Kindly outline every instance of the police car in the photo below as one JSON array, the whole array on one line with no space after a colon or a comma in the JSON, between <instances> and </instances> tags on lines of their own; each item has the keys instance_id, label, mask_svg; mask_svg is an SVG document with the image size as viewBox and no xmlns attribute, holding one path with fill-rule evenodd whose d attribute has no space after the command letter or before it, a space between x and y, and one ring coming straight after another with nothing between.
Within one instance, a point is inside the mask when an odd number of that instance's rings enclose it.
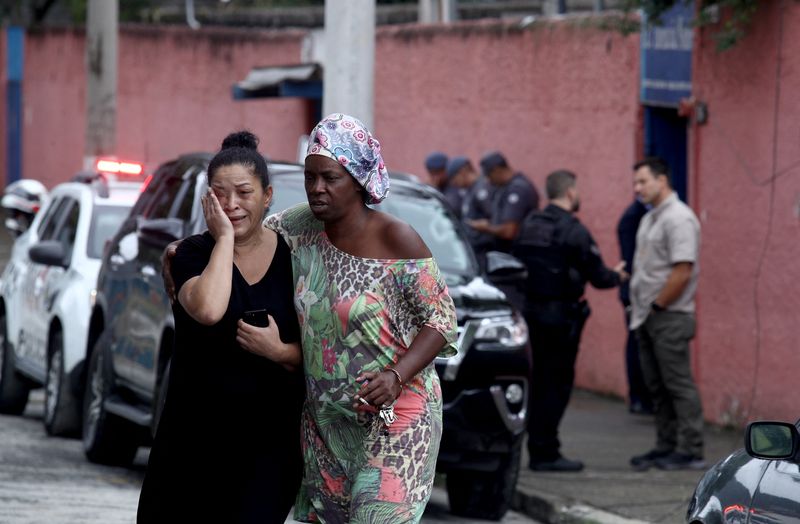
<instances>
[{"instance_id":1,"label":"police car","mask_svg":"<svg viewBox=\"0 0 800 524\"><path fill-rule=\"evenodd\" d=\"M96 171L80 173L72 181L58 185L51 192L49 201L37 214L28 230L16 240L0 284L0 413L21 414L26 406L30 389L45 386L44 426L50 435L77 434L80 428L80 409L84 383L83 366L87 350L87 334L97 275L105 245L126 217L140 192L142 165L100 159Z\"/></svg>"}]
</instances>

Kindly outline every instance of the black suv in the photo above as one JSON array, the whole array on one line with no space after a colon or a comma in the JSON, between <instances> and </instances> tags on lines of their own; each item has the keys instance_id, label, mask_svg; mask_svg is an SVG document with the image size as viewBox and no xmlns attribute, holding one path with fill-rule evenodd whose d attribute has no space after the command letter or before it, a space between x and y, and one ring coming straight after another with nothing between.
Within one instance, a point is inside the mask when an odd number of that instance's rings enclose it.
<instances>
[{"instance_id":1,"label":"black suv","mask_svg":"<svg viewBox=\"0 0 800 524\"><path fill-rule=\"evenodd\" d=\"M437 468L445 473L451 512L476 517L499 519L508 510L518 475L527 408L530 351L526 324L497 288L483 279L459 223L439 193L404 174L392 180L390 196L377 207L408 222L420 233L436 258L458 309L459 354L451 359L436 359L435 366L441 378L444 401L444 428ZM160 274L160 256L168 242L205 230L199 198L206 185L205 169L212 156L194 153L160 166L146 186L128 218L108 247L98 279L96 298L89 333L91 353L84 407L83 443L88 458L94 462L129 463L140 444L147 444L157 422L172 350L174 322ZM269 163L274 192L273 213L305 200L303 169L300 165ZM497 252L488 256L489 278L497 282L519 279L524 268L518 262Z\"/></svg>"}]
</instances>

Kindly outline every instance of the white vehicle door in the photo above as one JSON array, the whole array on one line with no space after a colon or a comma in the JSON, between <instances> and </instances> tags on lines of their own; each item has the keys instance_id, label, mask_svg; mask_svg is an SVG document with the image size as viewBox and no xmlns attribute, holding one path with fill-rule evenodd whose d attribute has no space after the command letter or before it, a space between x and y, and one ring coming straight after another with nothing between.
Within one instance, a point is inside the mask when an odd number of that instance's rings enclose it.
<instances>
[{"instance_id":1,"label":"white vehicle door","mask_svg":"<svg viewBox=\"0 0 800 524\"><path fill-rule=\"evenodd\" d=\"M31 261L29 270L23 285L24 295L20 338L19 343L19 353L38 380L40 372L43 381L46 368L47 339L52 313L52 307L67 276L68 269L58 266L39 264ZM46 217L41 224L39 241L54 240L62 244L65 254L65 265L69 265L74 245L80 211L79 203L73 198L65 196L57 203L52 214Z\"/></svg>"}]
</instances>

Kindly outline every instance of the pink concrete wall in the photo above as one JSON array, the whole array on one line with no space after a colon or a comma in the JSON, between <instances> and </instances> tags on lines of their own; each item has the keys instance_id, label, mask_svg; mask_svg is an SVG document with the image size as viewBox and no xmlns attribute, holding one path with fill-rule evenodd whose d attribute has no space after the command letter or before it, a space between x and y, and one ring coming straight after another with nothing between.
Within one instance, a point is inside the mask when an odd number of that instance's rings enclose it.
<instances>
[{"instance_id":1,"label":"pink concrete wall","mask_svg":"<svg viewBox=\"0 0 800 524\"><path fill-rule=\"evenodd\" d=\"M297 62L299 58L302 31L244 31L205 29L195 32L187 28L166 28L124 27L119 34L117 150L120 158L157 163L183 152L216 149L227 132L242 128L250 129L262 139L262 151L275 158L294 159L297 137L307 128L305 103L297 99L246 101L233 101L230 86L243 78L252 67ZM84 33L75 30L51 31L30 34L26 37L24 92L24 176L41 179L48 187L65 180L81 167L84 150L85 96Z\"/></svg>"},{"instance_id":2,"label":"pink concrete wall","mask_svg":"<svg viewBox=\"0 0 800 524\"><path fill-rule=\"evenodd\" d=\"M697 339L694 345L694 365L709 420L736 423L761 416L791 419L797 416L791 385L800 373L798 326L800 322L799 274L800 126L800 40L788 38L800 25L800 5L772 2L758 16L747 39L732 51L717 54L707 34L699 35L694 77L696 96L708 103L710 121L690 131L690 200L704 226ZM641 112L638 102L639 38L601 31L581 20L534 24L523 31L506 22L459 23L452 26L381 27L377 32L375 128L390 168L421 173L424 156L433 148L478 159L487 149L502 149L514 167L527 173L541 191L546 173L561 167L576 171L584 205L579 216L593 233L609 266L618 260L615 224L632 197L630 168L641 150ZM123 28L120 38L118 136L119 156L156 163L184 151L213 149L229 130L247 126L262 137L265 151L277 158L294 158L297 136L308 129L308 107L298 99L233 102L229 87L254 66L297 62L302 32ZM24 176L39 178L51 185L66 179L81 165L84 139L85 85L82 32L50 31L26 39ZM588 291L593 312L585 332L578 363L577 385L622 396L626 393L623 314L614 291Z\"/></svg>"},{"instance_id":3,"label":"pink concrete wall","mask_svg":"<svg viewBox=\"0 0 800 524\"><path fill-rule=\"evenodd\" d=\"M561 167L577 172L582 199L581 219L593 233L608 266L620 260L616 237L616 222L633 197L631 167L637 157L639 129L638 96L639 37L626 37L594 28L583 20L536 24L523 31L511 23L464 23L446 26L384 28L379 30L376 49L375 125L389 168L422 173L425 154L437 148L451 155L466 154L476 163L488 149L502 149L513 167L527 173L544 197L545 175ZM624 319L616 290L587 292L593 311L585 332L578 361L577 380L580 386L622 395L627 391L624 364Z\"/></svg>"},{"instance_id":4,"label":"pink concrete wall","mask_svg":"<svg viewBox=\"0 0 800 524\"><path fill-rule=\"evenodd\" d=\"M707 416L714 421L739 423L746 419L767 418L794 420L799 416L795 384L800 373L800 215L800 102L800 41L795 37L800 26L800 5L794 2L766 2L759 5L759 12L746 38L732 50L718 54L708 30L699 36L694 67L695 96L708 104L709 120L706 125L691 127L692 178L695 186L693 204L702 222L703 240L701 267L699 325L695 363Z\"/></svg>"},{"instance_id":5,"label":"pink concrete wall","mask_svg":"<svg viewBox=\"0 0 800 524\"><path fill-rule=\"evenodd\" d=\"M25 58L23 84L22 178L35 178L49 187L66 180L81 168L84 149L85 115L85 82L84 55L84 36L82 31L65 30L34 33L27 33L25 41Z\"/></svg>"}]
</instances>

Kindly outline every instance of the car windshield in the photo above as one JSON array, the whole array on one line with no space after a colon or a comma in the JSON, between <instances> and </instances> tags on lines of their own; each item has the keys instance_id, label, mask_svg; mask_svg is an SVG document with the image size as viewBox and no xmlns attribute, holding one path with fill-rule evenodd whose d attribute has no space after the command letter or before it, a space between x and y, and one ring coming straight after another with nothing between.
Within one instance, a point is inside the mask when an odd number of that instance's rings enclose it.
<instances>
[{"instance_id":1,"label":"car windshield","mask_svg":"<svg viewBox=\"0 0 800 524\"><path fill-rule=\"evenodd\" d=\"M98 259L102 257L103 251L105 244L117 231L122 223L130 212L130 208L126 206L101 206L95 206L88 238L87 253L87 257Z\"/></svg>"},{"instance_id":2,"label":"car windshield","mask_svg":"<svg viewBox=\"0 0 800 524\"><path fill-rule=\"evenodd\" d=\"M395 192L390 194L383 202L375 207L380 210L393 215L411 225L420 235L428 246L441 270L446 273L462 276L471 276L475 274L474 259L465 240L462 236L453 217L439 200L431 196Z\"/></svg>"},{"instance_id":3,"label":"car windshield","mask_svg":"<svg viewBox=\"0 0 800 524\"><path fill-rule=\"evenodd\" d=\"M428 246L442 271L450 276L471 277L477 273L474 257L454 218L440 201L432 196L427 196L421 193L398 190L390 193L386 200L375 207L400 219L412 226L420 235ZM275 176L271 180L274 186L274 197L269 212L273 213L281 211L298 203L306 202L306 195L301 178Z\"/></svg>"}]
</instances>

